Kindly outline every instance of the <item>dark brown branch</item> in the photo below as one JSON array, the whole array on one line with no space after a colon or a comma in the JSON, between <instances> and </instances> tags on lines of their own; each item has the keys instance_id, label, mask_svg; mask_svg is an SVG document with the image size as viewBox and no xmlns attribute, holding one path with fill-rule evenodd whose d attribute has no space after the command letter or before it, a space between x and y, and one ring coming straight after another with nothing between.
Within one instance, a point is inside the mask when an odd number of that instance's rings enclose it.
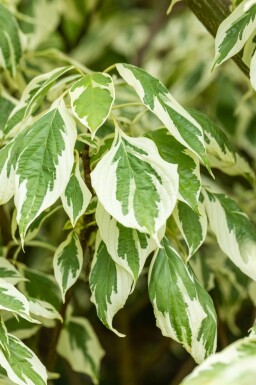
<instances>
[{"instance_id":1,"label":"dark brown branch","mask_svg":"<svg viewBox=\"0 0 256 385\"><path fill-rule=\"evenodd\" d=\"M223 0L185 0L186 3L191 10L195 15L201 22L210 33L215 37L219 26L224 19L229 15L229 11L227 6ZM240 53L232 58L236 64L247 77L249 77L249 69L242 60Z\"/></svg>"}]
</instances>

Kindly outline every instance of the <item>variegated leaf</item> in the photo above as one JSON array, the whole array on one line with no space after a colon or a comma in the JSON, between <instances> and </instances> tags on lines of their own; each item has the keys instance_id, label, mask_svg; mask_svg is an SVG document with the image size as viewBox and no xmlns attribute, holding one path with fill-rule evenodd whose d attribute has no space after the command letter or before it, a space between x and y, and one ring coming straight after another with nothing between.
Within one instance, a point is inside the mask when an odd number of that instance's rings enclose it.
<instances>
[{"instance_id":1,"label":"variegated leaf","mask_svg":"<svg viewBox=\"0 0 256 385\"><path fill-rule=\"evenodd\" d=\"M116 263L130 274L135 282L136 282L143 268L148 255L157 248L156 242L152 237L147 234L141 233L134 229L125 227L119 223L109 215L100 203L98 203L96 211L96 221L102 238L107 248L108 252ZM159 230L158 238L160 242L163 237L165 230L165 226Z\"/></svg>"},{"instance_id":2,"label":"variegated leaf","mask_svg":"<svg viewBox=\"0 0 256 385\"><path fill-rule=\"evenodd\" d=\"M0 67L6 69L10 72L11 76L15 76L16 72L16 67L20 60L22 53L21 43L19 33L19 28L15 18L6 7L2 4L0 4Z\"/></svg>"},{"instance_id":3,"label":"variegated leaf","mask_svg":"<svg viewBox=\"0 0 256 385\"><path fill-rule=\"evenodd\" d=\"M144 105L156 115L170 132L180 143L193 152L196 156L200 158L207 168L209 168L209 163L205 151L202 129L198 123L173 97L165 86L158 80L143 70L130 64L122 64L120 63L116 65L118 71L127 83L134 88Z\"/></svg>"},{"instance_id":4,"label":"variegated leaf","mask_svg":"<svg viewBox=\"0 0 256 385\"><path fill-rule=\"evenodd\" d=\"M173 215L177 225L187 245L188 249L188 259L196 252L203 243L205 239L207 231L207 219L203 203L199 201L198 206L199 213L195 213L188 205L182 202L178 202L174 210Z\"/></svg>"},{"instance_id":5,"label":"variegated leaf","mask_svg":"<svg viewBox=\"0 0 256 385\"><path fill-rule=\"evenodd\" d=\"M208 293L198 282L191 268L183 262L181 258L177 253L170 245L168 240L165 237L162 243L162 247L155 254L150 266L149 279L149 296L154 308L157 324L164 336L170 337L181 343L198 363L202 362L205 358L214 352L216 347L216 316L212 300Z\"/></svg>"},{"instance_id":6,"label":"variegated leaf","mask_svg":"<svg viewBox=\"0 0 256 385\"><path fill-rule=\"evenodd\" d=\"M222 194L213 193L205 189L203 193L205 200L205 206L211 230L215 233L218 243L221 248L238 268L252 279L256 280L256 229L247 216L232 199Z\"/></svg>"},{"instance_id":7,"label":"variegated leaf","mask_svg":"<svg viewBox=\"0 0 256 385\"><path fill-rule=\"evenodd\" d=\"M40 117L26 130L21 132L18 137L22 140L22 145L19 149L19 155L14 154L12 162L15 164L15 193L14 200L17 211L17 221L22 242L24 241L25 235L29 226L42 212L53 204L61 195L64 191L68 182L72 170L74 159L73 153L76 137L75 123L68 113L63 101L57 101L52 108Z\"/></svg>"},{"instance_id":8,"label":"variegated leaf","mask_svg":"<svg viewBox=\"0 0 256 385\"><path fill-rule=\"evenodd\" d=\"M219 26L215 40L215 53L214 66L218 66L231 57L238 53L242 48L256 27L256 0L243 0L237 7Z\"/></svg>"},{"instance_id":9,"label":"variegated leaf","mask_svg":"<svg viewBox=\"0 0 256 385\"><path fill-rule=\"evenodd\" d=\"M61 196L63 207L70 219L72 225L74 228L77 221L85 211L88 206L91 199L92 195L81 176L79 165L79 157L76 152L76 157L70 179L66 187L65 192Z\"/></svg>"},{"instance_id":10,"label":"variegated leaf","mask_svg":"<svg viewBox=\"0 0 256 385\"><path fill-rule=\"evenodd\" d=\"M4 322L2 317L0 315L0 352L2 349L4 353L9 356L10 355L9 346L9 339L7 330Z\"/></svg>"},{"instance_id":11,"label":"variegated leaf","mask_svg":"<svg viewBox=\"0 0 256 385\"><path fill-rule=\"evenodd\" d=\"M117 135L113 144L109 152L107 152L99 162L91 174L92 185L101 203L108 212L123 226L133 228L143 233L147 233L156 236L158 231L162 227L174 208L177 199L178 191L178 179L177 166L164 161L160 156L154 142L146 138L131 138L122 133Z\"/></svg>"},{"instance_id":12,"label":"variegated leaf","mask_svg":"<svg viewBox=\"0 0 256 385\"><path fill-rule=\"evenodd\" d=\"M58 319L62 322L62 318L58 311L56 310L54 306L47 302L34 298L30 297L28 298L30 313L35 316L37 316L41 321L41 318L46 319L53 320Z\"/></svg>"},{"instance_id":13,"label":"variegated leaf","mask_svg":"<svg viewBox=\"0 0 256 385\"><path fill-rule=\"evenodd\" d=\"M99 380L99 373L101 360L104 354L104 352L90 324L85 318L79 317L70 317L65 323L63 328L62 328L57 347L57 351L59 355L67 360L74 371L84 373L89 376L90 376L94 384L98 384Z\"/></svg>"},{"instance_id":14,"label":"variegated leaf","mask_svg":"<svg viewBox=\"0 0 256 385\"><path fill-rule=\"evenodd\" d=\"M15 385L15 383L11 381L8 377L1 374L0 375L0 381L1 385Z\"/></svg>"},{"instance_id":15,"label":"variegated leaf","mask_svg":"<svg viewBox=\"0 0 256 385\"><path fill-rule=\"evenodd\" d=\"M15 336L9 334L10 357L6 355L0 350L0 365L5 369L10 380L19 385L46 385L47 379L47 374L45 368L33 351L29 348Z\"/></svg>"},{"instance_id":16,"label":"variegated leaf","mask_svg":"<svg viewBox=\"0 0 256 385\"><path fill-rule=\"evenodd\" d=\"M219 128L215 122L211 120L208 116L194 109L189 109L190 114L199 122L204 129L204 134L206 149L207 154L212 168L218 168L223 172L229 175L243 175L249 182L253 184L255 180L255 173L249 165L247 161L238 154L232 147L229 139L223 131Z\"/></svg>"},{"instance_id":17,"label":"variegated leaf","mask_svg":"<svg viewBox=\"0 0 256 385\"><path fill-rule=\"evenodd\" d=\"M25 296L12 285L13 284L8 283L2 279L0 279L0 310L5 310L13 313L18 315L23 318L27 319L28 321L35 322L30 315L29 310L29 305L27 300Z\"/></svg>"},{"instance_id":18,"label":"variegated leaf","mask_svg":"<svg viewBox=\"0 0 256 385\"><path fill-rule=\"evenodd\" d=\"M26 278L26 281L22 281L19 286L23 293L28 297L36 298L40 300L48 302L53 305L57 309L59 309L61 305L60 291L55 279L50 275L39 271L35 269L31 269L24 265L19 265L19 269L24 277Z\"/></svg>"},{"instance_id":19,"label":"variegated leaf","mask_svg":"<svg viewBox=\"0 0 256 385\"><path fill-rule=\"evenodd\" d=\"M147 134L147 137L154 141L162 158L169 163L178 165L179 183L179 199L188 204L194 211L198 211L198 202L201 186L199 159L191 151L187 149L181 144L165 129L158 129Z\"/></svg>"},{"instance_id":20,"label":"variegated leaf","mask_svg":"<svg viewBox=\"0 0 256 385\"><path fill-rule=\"evenodd\" d=\"M112 78L106 73L92 73L84 76L80 79L71 87L70 92L71 103L74 114L81 122L85 126L91 131L93 138L98 128L106 121L110 111L114 100L115 94Z\"/></svg>"},{"instance_id":21,"label":"variegated leaf","mask_svg":"<svg viewBox=\"0 0 256 385\"><path fill-rule=\"evenodd\" d=\"M101 239L99 233L96 240L96 248L92 263L89 279L90 288L92 293L91 300L96 305L97 313L99 318L105 326L121 337L125 336L112 327L112 321L114 316L124 305L131 291L133 282L132 276L112 259L105 244Z\"/></svg>"},{"instance_id":22,"label":"variegated leaf","mask_svg":"<svg viewBox=\"0 0 256 385\"><path fill-rule=\"evenodd\" d=\"M10 114L15 106L15 104L13 100L9 97L7 97L3 94L4 95L0 95L0 109L1 113L0 118L0 139L1 139L3 135L3 131Z\"/></svg>"},{"instance_id":23,"label":"variegated leaf","mask_svg":"<svg viewBox=\"0 0 256 385\"><path fill-rule=\"evenodd\" d=\"M7 283L11 283L11 284L15 285L19 282L23 280L24 280L24 278L19 272L6 258L0 257L0 279L4 279Z\"/></svg>"},{"instance_id":24,"label":"variegated leaf","mask_svg":"<svg viewBox=\"0 0 256 385\"><path fill-rule=\"evenodd\" d=\"M16 106L11 113L4 129L4 134L9 137L15 136L20 129L24 124L24 120L36 110L40 105L47 94L49 90L59 78L74 67L66 66L64 67L59 67L47 73L34 77L26 87L23 92L21 98L19 102Z\"/></svg>"},{"instance_id":25,"label":"variegated leaf","mask_svg":"<svg viewBox=\"0 0 256 385\"><path fill-rule=\"evenodd\" d=\"M193 372L182 381L180 385L218 385L222 384L229 385L248 385L254 384L256 376L256 367L255 363L256 351L256 337L255 336L248 337L238 340L227 347L222 351L213 355L206 360L199 366L195 368Z\"/></svg>"},{"instance_id":26,"label":"variegated leaf","mask_svg":"<svg viewBox=\"0 0 256 385\"><path fill-rule=\"evenodd\" d=\"M254 39L253 54L251 58L250 65L250 80L253 88L256 90L256 59L255 42L255 36L254 34Z\"/></svg>"},{"instance_id":27,"label":"variegated leaf","mask_svg":"<svg viewBox=\"0 0 256 385\"><path fill-rule=\"evenodd\" d=\"M41 328L41 324L34 324L36 323L30 324L32 323L22 318L18 318L12 314L10 313L5 313L5 316L4 316L6 327L9 333L22 340L29 338L30 338L36 334L39 330Z\"/></svg>"},{"instance_id":28,"label":"variegated leaf","mask_svg":"<svg viewBox=\"0 0 256 385\"><path fill-rule=\"evenodd\" d=\"M80 274L82 268L83 258L83 251L78 237L76 233L73 231L69 233L69 234L66 240L60 244L56 251L54 255L53 262L54 272L55 278L60 288L62 295L62 299L65 303L65 295L67 291L77 280Z\"/></svg>"}]
</instances>

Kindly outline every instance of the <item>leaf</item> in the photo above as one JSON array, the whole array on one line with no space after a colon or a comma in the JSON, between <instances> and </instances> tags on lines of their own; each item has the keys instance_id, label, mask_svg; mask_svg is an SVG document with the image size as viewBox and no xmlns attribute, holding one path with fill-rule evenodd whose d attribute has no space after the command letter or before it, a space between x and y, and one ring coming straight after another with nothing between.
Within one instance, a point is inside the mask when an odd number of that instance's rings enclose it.
<instances>
[{"instance_id":1,"label":"leaf","mask_svg":"<svg viewBox=\"0 0 256 385\"><path fill-rule=\"evenodd\" d=\"M54 306L47 302L35 298L29 297L28 299L29 303L30 313L34 315L35 316L39 317L39 321L42 318L53 320L58 319L62 322L62 318L58 311L56 310Z\"/></svg>"},{"instance_id":2,"label":"leaf","mask_svg":"<svg viewBox=\"0 0 256 385\"><path fill-rule=\"evenodd\" d=\"M100 363L103 356L104 352L90 324L85 318L79 317L70 317L65 323L63 328L62 328L57 347L57 351L59 355L67 360L74 371L84 373L89 376L90 376L94 384L98 384L99 380L99 375Z\"/></svg>"},{"instance_id":3,"label":"leaf","mask_svg":"<svg viewBox=\"0 0 256 385\"><path fill-rule=\"evenodd\" d=\"M215 233L219 246L223 251L242 272L254 280L256 280L256 230L254 226L250 221L248 217L233 200L222 194L213 193L208 190L204 190L203 193L205 200L205 206L211 230Z\"/></svg>"},{"instance_id":4,"label":"leaf","mask_svg":"<svg viewBox=\"0 0 256 385\"><path fill-rule=\"evenodd\" d=\"M176 101L165 86L158 80L143 70L130 64L124 64L118 63L116 67L119 73L130 86L134 88L144 105L158 117L174 137L179 142L194 153L205 165L209 170L209 163L205 151L202 129L195 119Z\"/></svg>"},{"instance_id":5,"label":"leaf","mask_svg":"<svg viewBox=\"0 0 256 385\"><path fill-rule=\"evenodd\" d=\"M188 259L196 252L203 243L206 237L207 229L207 219L203 203L198 202L199 213L195 213L189 206L182 202L178 202L174 210L173 215L177 225L188 247Z\"/></svg>"},{"instance_id":6,"label":"leaf","mask_svg":"<svg viewBox=\"0 0 256 385\"><path fill-rule=\"evenodd\" d=\"M204 135L206 150L210 163L211 168L217 168L223 172L229 175L243 175L253 186L255 179L255 173L249 165L247 161L240 156L237 152L235 152L230 143L230 139L226 135L208 116L194 109L189 109L190 114L195 118L204 129Z\"/></svg>"},{"instance_id":7,"label":"leaf","mask_svg":"<svg viewBox=\"0 0 256 385\"><path fill-rule=\"evenodd\" d=\"M25 235L29 226L42 212L53 204L61 195L64 191L68 182L73 165L74 158L73 154L76 137L75 123L68 113L63 101L57 101L50 110L37 119L32 125L18 135L12 145L10 152L11 156L10 161L6 147L10 146L10 144L0 151L0 161L1 159L1 152L8 157L3 166L4 173L3 176L4 182L7 178L6 173L7 166L11 163L11 172L9 179L15 175L15 193L14 200L17 211L17 220L21 237L21 241L24 242Z\"/></svg>"},{"instance_id":8,"label":"leaf","mask_svg":"<svg viewBox=\"0 0 256 385\"><path fill-rule=\"evenodd\" d=\"M24 280L24 278L19 272L6 258L0 257L0 279L3 279L8 283L15 285L19 282L23 280Z\"/></svg>"},{"instance_id":9,"label":"leaf","mask_svg":"<svg viewBox=\"0 0 256 385\"><path fill-rule=\"evenodd\" d=\"M115 95L114 87L112 79L107 73L92 73L84 76L72 85L70 91L71 104L74 115L81 121L81 123L91 131L93 138L98 128L106 121L113 104Z\"/></svg>"},{"instance_id":10,"label":"leaf","mask_svg":"<svg viewBox=\"0 0 256 385\"><path fill-rule=\"evenodd\" d=\"M83 253L81 245L78 237L76 233L73 231L69 233L69 234L66 240L59 245L54 255L53 262L54 272L55 278L60 288L62 295L62 299L65 303L65 295L67 291L77 280L80 274L82 268L83 258Z\"/></svg>"},{"instance_id":11,"label":"leaf","mask_svg":"<svg viewBox=\"0 0 256 385\"><path fill-rule=\"evenodd\" d=\"M158 129L147 134L147 137L154 141L162 158L166 161L172 164L178 164L179 184L179 199L188 204L194 211L198 211L198 202L201 186L200 167L198 158L189 150L182 145L165 129Z\"/></svg>"},{"instance_id":12,"label":"leaf","mask_svg":"<svg viewBox=\"0 0 256 385\"><path fill-rule=\"evenodd\" d=\"M112 327L112 321L114 316L124 305L131 291L133 280L131 275L114 261L108 252L105 244L101 239L99 233L97 234L95 252L93 259L89 279L90 288L92 293L91 300L96 306L97 313L99 318L105 326L121 337L125 336Z\"/></svg>"},{"instance_id":13,"label":"leaf","mask_svg":"<svg viewBox=\"0 0 256 385\"><path fill-rule=\"evenodd\" d=\"M6 356L1 350L0 353L0 364L6 371L9 378L15 383L19 385L46 385L47 380L47 376L46 369L33 352L15 336L9 334L10 357Z\"/></svg>"},{"instance_id":14,"label":"leaf","mask_svg":"<svg viewBox=\"0 0 256 385\"><path fill-rule=\"evenodd\" d=\"M135 282L136 282L144 266L146 260L150 253L156 249L157 247L156 241L149 235L141 233L134 229L125 227L119 223L106 212L101 204L98 203L96 211L96 221L99 228L100 234L104 242L108 252L111 256L114 262L127 271L132 277ZM165 228L160 228L158 236L159 241L164 237Z\"/></svg>"},{"instance_id":15,"label":"leaf","mask_svg":"<svg viewBox=\"0 0 256 385\"><path fill-rule=\"evenodd\" d=\"M21 317L26 319L31 322L37 322L31 318L29 311L29 305L27 300L25 296L15 288L12 284L8 283L2 279L0 279L0 310L5 310L11 312L20 316Z\"/></svg>"},{"instance_id":16,"label":"leaf","mask_svg":"<svg viewBox=\"0 0 256 385\"><path fill-rule=\"evenodd\" d=\"M0 315L0 351L3 350L4 354L6 354L8 356L10 355L9 346L9 339L7 330L2 317Z\"/></svg>"},{"instance_id":17,"label":"leaf","mask_svg":"<svg viewBox=\"0 0 256 385\"><path fill-rule=\"evenodd\" d=\"M255 363L256 351L256 338L252 336L241 339L231 344L222 351L211 356L199 366L195 368L193 372L182 381L181 385L217 385L221 384L230 385L247 385L255 383L256 369Z\"/></svg>"},{"instance_id":18,"label":"leaf","mask_svg":"<svg viewBox=\"0 0 256 385\"><path fill-rule=\"evenodd\" d=\"M79 168L79 157L77 153L70 179L66 187L65 192L61 196L63 207L65 211L69 217L72 225L74 228L77 221L84 213L90 202L92 195L81 176Z\"/></svg>"},{"instance_id":19,"label":"leaf","mask_svg":"<svg viewBox=\"0 0 256 385\"><path fill-rule=\"evenodd\" d=\"M13 78L16 74L16 67L21 59L22 51L18 25L14 17L4 5L0 4L0 67L1 67L9 71Z\"/></svg>"},{"instance_id":20,"label":"leaf","mask_svg":"<svg viewBox=\"0 0 256 385\"><path fill-rule=\"evenodd\" d=\"M6 327L9 332L10 333L16 337L22 340L29 338L30 338L36 334L39 330L41 328L41 324L32 324L28 321L24 319L20 318L19 319L15 316L9 313L7 318L5 314L5 321Z\"/></svg>"},{"instance_id":21,"label":"leaf","mask_svg":"<svg viewBox=\"0 0 256 385\"><path fill-rule=\"evenodd\" d=\"M176 203L178 191L178 179L177 166L164 161L160 156L154 142L146 138L131 138L122 133L117 135L113 144L109 152L104 155L91 174L92 185L101 203L104 207L106 211L125 227L133 228L141 232L156 236L157 233L171 213Z\"/></svg>"},{"instance_id":22,"label":"leaf","mask_svg":"<svg viewBox=\"0 0 256 385\"><path fill-rule=\"evenodd\" d=\"M15 106L14 101L7 97L3 95L0 95L0 109L1 113L0 120L0 131L3 131L9 116L11 112ZM0 138L2 135L2 133L0 133Z\"/></svg>"},{"instance_id":23,"label":"leaf","mask_svg":"<svg viewBox=\"0 0 256 385\"><path fill-rule=\"evenodd\" d=\"M149 277L149 296L153 306L158 326L164 336L170 337L183 345L188 352L190 353L197 363L201 362L208 356L214 352L216 348L216 315L211 297L199 283L194 275L192 270L189 266L185 264L177 253L171 246L166 238L162 242L162 248L155 252L153 259L150 266Z\"/></svg>"},{"instance_id":24,"label":"leaf","mask_svg":"<svg viewBox=\"0 0 256 385\"><path fill-rule=\"evenodd\" d=\"M231 57L237 54L242 48L254 30L256 26L256 5L254 0L252 1L244 0L237 7L219 26L215 40L215 57L213 66L218 66Z\"/></svg>"},{"instance_id":25,"label":"leaf","mask_svg":"<svg viewBox=\"0 0 256 385\"><path fill-rule=\"evenodd\" d=\"M34 269L29 268L24 265L19 267L19 268L26 279L27 280L20 283L20 287L22 291L26 296L36 298L48 302L53 305L57 309L59 309L61 304L59 292L59 289L55 280L52 276Z\"/></svg>"}]
</instances>

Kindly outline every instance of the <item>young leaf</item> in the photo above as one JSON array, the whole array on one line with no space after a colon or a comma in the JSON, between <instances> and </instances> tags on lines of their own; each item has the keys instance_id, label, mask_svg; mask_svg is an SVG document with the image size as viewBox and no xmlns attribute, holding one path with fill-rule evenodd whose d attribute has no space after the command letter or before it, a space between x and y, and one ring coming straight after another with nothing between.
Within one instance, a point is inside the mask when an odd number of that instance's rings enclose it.
<instances>
[{"instance_id":1,"label":"young leaf","mask_svg":"<svg viewBox=\"0 0 256 385\"><path fill-rule=\"evenodd\" d=\"M155 254L150 266L149 279L149 296L153 305L158 327L161 329L163 335L172 338L183 345L188 352L190 353L197 363L201 362L208 356L214 352L216 347L216 316L213 304L211 298L204 288L200 285L189 266L185 264L177 253L170 245L168 240L165 237L162 243L162 247Z\"/></svg>"},{"instance_id":2,"label":"young leaf","mask_svg":"<svg viewBox=\"0 0 256 385\"><path fill-rule=\"evenodd\" d=\"M244 213L234 201L223 194L219 194L213 193L205 189L203 193L205 200L205 206L211 230L215 233L219 245L223 251L242 272L254 280L256 280L256 230L245 213Z\"/></svg>"},{"instance_id":3,"label":"young leaf","mask_svg":"<svg viewBox=\"0 0 256 385\"><path fill-rule=\"evenodd\" d=\"M69 233L69 234L66 240L60 244L56 251L54 255L53 262L54 272L55 278L60 288L62 295L62 299L65 303L65 295L68 289L76 282L78 278L82 268L83 258L83 253L81 245L78 237L76 233L73 231Z\"/></svg>"},{"instance_id":4,"label":"young leaf","mask_svg":"<svg viewBox=\"0 0 256 385\"><path fill-rule=\"evenodd\" d=\"M199 366L195 368L193 372L184 379L180 385L217 385L221 384L230 385L245 385L254 384L256 375L255 356L256 358L256 338L252 336L253 337L248 337L238 340L227 347L222 351L213 355L206 360Z\"/></svg>"},{"instance_id":5,"label":"young leaf","mask_svg":"<svg viewBox=\"0 0 256 385\"><path fill-rule=\"evenodd\" d=\"M0 315L0 352L2 349L4 353L9 356L10 355L9 346L9 339L7 330L2 317Z\"/></svg>"},{"instance_id":6,"label":"young leaf","mask_svg":"<svg viewBox=\"0 0 256 385\"><path fill-rule=\"evenodd\" d=\"M24 278L19 272L6 258L0 257L0 279L3 279L8 283L15 285L19 282L23 280L24 280Z\"/></svg>"},{"instance_id":7,"label":"young leaf","mask_svg":"<svg viewBox=\"0 0 256 385\"><path fill-rule=\"evenodd\" d=\"M141 233L134 229L125 227L119 223L106 212L102 205L98 203L96 211L96 221L102 238L107 248L108 253L110 254L115 263L116 263L130 274L135 282L136 282L143 268L148 255L157 248L156 242L150 235ZM161 228L158 235L159 242L163 238L165 229Z\"/></svg>"},{"instance_id":8,"label":"young leaf","mask_svg":"<svg viewBox=\"0 0 256 385\"><path fill-rule=\"evenodd\" d=\"M166 87L158 80L143 70L132 65L120 63L116 65L118 71L127 83L134 88L144 105L156 115L160 119L176 140L190 150L209 168L209 163L205 151L202 129L198 123L171 95Z\"/></svg>"},{"instance_id":9,"label":"young leaf","mask_svg":"<svg viewBox=\"0 0 256 385\"><path fill-rule=\"evenodd\" d=\"M105 326L121 337L125 336L112 327L112 321L114 316L124 305L131 291L133 280L131 275L119 265L115 263L108 252L105 244L101 239L99 233L96 240L96 248L92 263L89 279L90 288L92 293L91 300L96 305L97 313L99 318Z\"/></svg>"},{"instance_id":10,"label":"young leaf","mask_svg":"<svg viewBox=\"0 0 256 385\"><path fill-rule=\"evenodd\" d=\"M14 199L17 210L17 219L22 242L29 226L44 210L52 205L61 195L64 191L68 182L73 165L74 159L73 154L76 135L75 123L68 113L63 101L57 101L50 110L37 119L27 130L21 132L19 135L22 139L22 146L19 150L19 155L15 165L15 195Z\"/></svg>"},{"instance_id":11,"label":"young leaf","mask_svg":"<svg viewBox=\"0 0 256 385\"><path fill-rule=\"evenodd\" d=\"M92 195L81 176L79 168L79 158L77 153L70 179L66 187L65 192L61 196L63 207L70 219L72 226L75 227L76 222L85 211L91 199Z\"/></svg>"},{"instance_id":12,"label":"young leaf","mask_svg":"<svg viewBox=\"0 0 256 385\"><path fill-rule=\"evenodd\" d=\"M86 127L91 131L93 138L98 128L106 121L114 101L115 93L112 79L107 73L93 73L84 76L80 79L71 87L70 92L71 103L74 114L81 122Z\"/></svg>"},{"instance_id":13,"label":"young leaf","mask_svg":"<svg viewBox=\"0 0 256 385\"><path fill-rule=\"evenodd\" d=\"M25 296L15 288L12 284L8 283L2 279L0 279L0 310L5 310L13 313L18 315L23 318L27 319L28 321L35 322L31 317L29 311L29 305L27 300Z\"/></svg>"},{"instance_id":14,"label":"young leaf","mask_svg":"<svg viewBox=\"0 0 256 385\"><path fill-rule=\"evenodd\" d=\"M0 4L0 67L8 70L13 78L16 74L16 67L20 60L22 52L18 25L15 18L13 16L9 11L4 5Z\"/></svg>"},{"instance_id":15,"label":"young leaf","mask_svg":"<svg viewBox=\"0 0 256 385\"><path fill-rule=\"evenodd\" d=\"M250 1L246 0L243 0L237 7L219 26L215 40L215 53L214 66L218 66L231 57L237 54L242 48L254 30L256 26L256 4L254 0Z\"/></svg>"},{"instance_id":16,"label":"young leaf","mask_svg":"<svg viewBox=\"0 0 256 385\"><path fill-rule=\"evenodd\" d=\"M158 129L147 134L147 137L154 141L162 158L166 161L172 164L178 164L179 184L179 199L188 204L194 211L198 211L198 202L201 186L199 159L191 151L187 149L181 144L165 129Z\"/></svg>"},{"instance_id":17,"label":"young leaf","mask_svg":"<svg viewBox=\"0 0 256 385\"><path fill-rule=\"evenodd\" d=\"M188 259L197 251L204 241L206 236L207 230L207 220L205 210L203 204L199 200L198 204L199 214L195 213L189 206L182 202L178 202L174 210L173 215L177 225L188 247Z\"/></svg>"},{"instance_id":18,"label":"young leaf","mask_svg":"<svg viewBox=\"0 0 256 385\"><path fill-rule=\"evenodd\" d=\"M104 354L104 352L90 324L85 318L79 317L70 317L65 323L60 335L57 347L57 351L59 355L67 360L74 371L84 373L89 376L90 376L94 384L98 384L99 380L99 371L101 359Z\"/></svg>"},{"instance_id":19,"label":"young leaf","mask_svg":"<svg viewBox=\"0 0 256 385\"><path fill-rule=\"evenodd\" d=\"M164 161L160 156L154 142L146 138L131 138L122 133L117 136L109 152L104 155L91 174L92 185L101 203L108 212L119 222L124 226L133 228L143 233L147 233L155 236L171 213L176 203L178 191L178 179L177 166Z\"/></svg>"},{"instance_id":20,"label":"young leaf","mask_svg":"<svg viewBox=\"0 0 256 385\"><path fill-rule=\"evenodd\" d=\"M46 385L47 380L47 376L46 369L35 354L24 344L20 340L14 336L9 334L10 357L9 357L0 350L0 364L6 371L8 376L15 384L22 385Z\"/></svg>"}]
</instances>

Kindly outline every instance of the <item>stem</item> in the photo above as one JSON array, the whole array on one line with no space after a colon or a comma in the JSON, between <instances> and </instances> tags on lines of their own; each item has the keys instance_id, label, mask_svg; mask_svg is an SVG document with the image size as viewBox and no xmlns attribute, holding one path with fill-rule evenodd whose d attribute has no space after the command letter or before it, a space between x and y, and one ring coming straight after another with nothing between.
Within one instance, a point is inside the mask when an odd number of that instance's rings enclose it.
<instances>
[{"instance_id":1,"label":"stem","mask_svg":"<svg viewBox=\"0 0 256 385\"><path fill-rule=\"evenodd\" d=\"M10 226L10 221L3 206L0 206L0 231L3 242L6 246L12 239L12 237L10 231L9 232Z\"/></svg>"},{"instance_id":2,"label":"stem","mask_svg":"<svg viewBox=\"0 0 256 385\"><path fill-rule=\"evenodd\" d=\"M214 38L215 37L220 24L229 15L229 11L228 6L225 6L225 1L215 0L185 0L186 3L191 10L211 34ZM242 60L241 55L242 54L238 54L234 56L233 55L232 59L245 75L249 78L249 69Z\"/></svg>"},{"instance_id":3,"label":"stem","mask_svg":"<svg viewBox=\"0 0 256 385\"><path fill-rule=\"evenodd\" d=\"M144 104L139 102L128 102L130 103L125 103L117 105L113 107L112 106L112 110L117 109L119 109L131 106L143 106L144 108Z\"/></svg>"},{"instance_id":4,"label":"stem","mask_svg":"<svg viewBox=\"0 0 256 385\"><path fill-rule=\"evenodd\" d=\"M26 243L26 247L38 247L47 249L53 252L57 251L56 250L56 247L53 246L45 242L34 240L35 241L30 241Z\"/></svg>"},{"instance_id":5,"label":"stem","mask_svg":"<svg viewBox=\"0 0 256 385\"><path fill-rule=\"evenodd\" d=\"M106 68L106 69L102 72L107 73L111 71L116 68L116 64L114 64Z\"/></svg>"}]
</instances>

